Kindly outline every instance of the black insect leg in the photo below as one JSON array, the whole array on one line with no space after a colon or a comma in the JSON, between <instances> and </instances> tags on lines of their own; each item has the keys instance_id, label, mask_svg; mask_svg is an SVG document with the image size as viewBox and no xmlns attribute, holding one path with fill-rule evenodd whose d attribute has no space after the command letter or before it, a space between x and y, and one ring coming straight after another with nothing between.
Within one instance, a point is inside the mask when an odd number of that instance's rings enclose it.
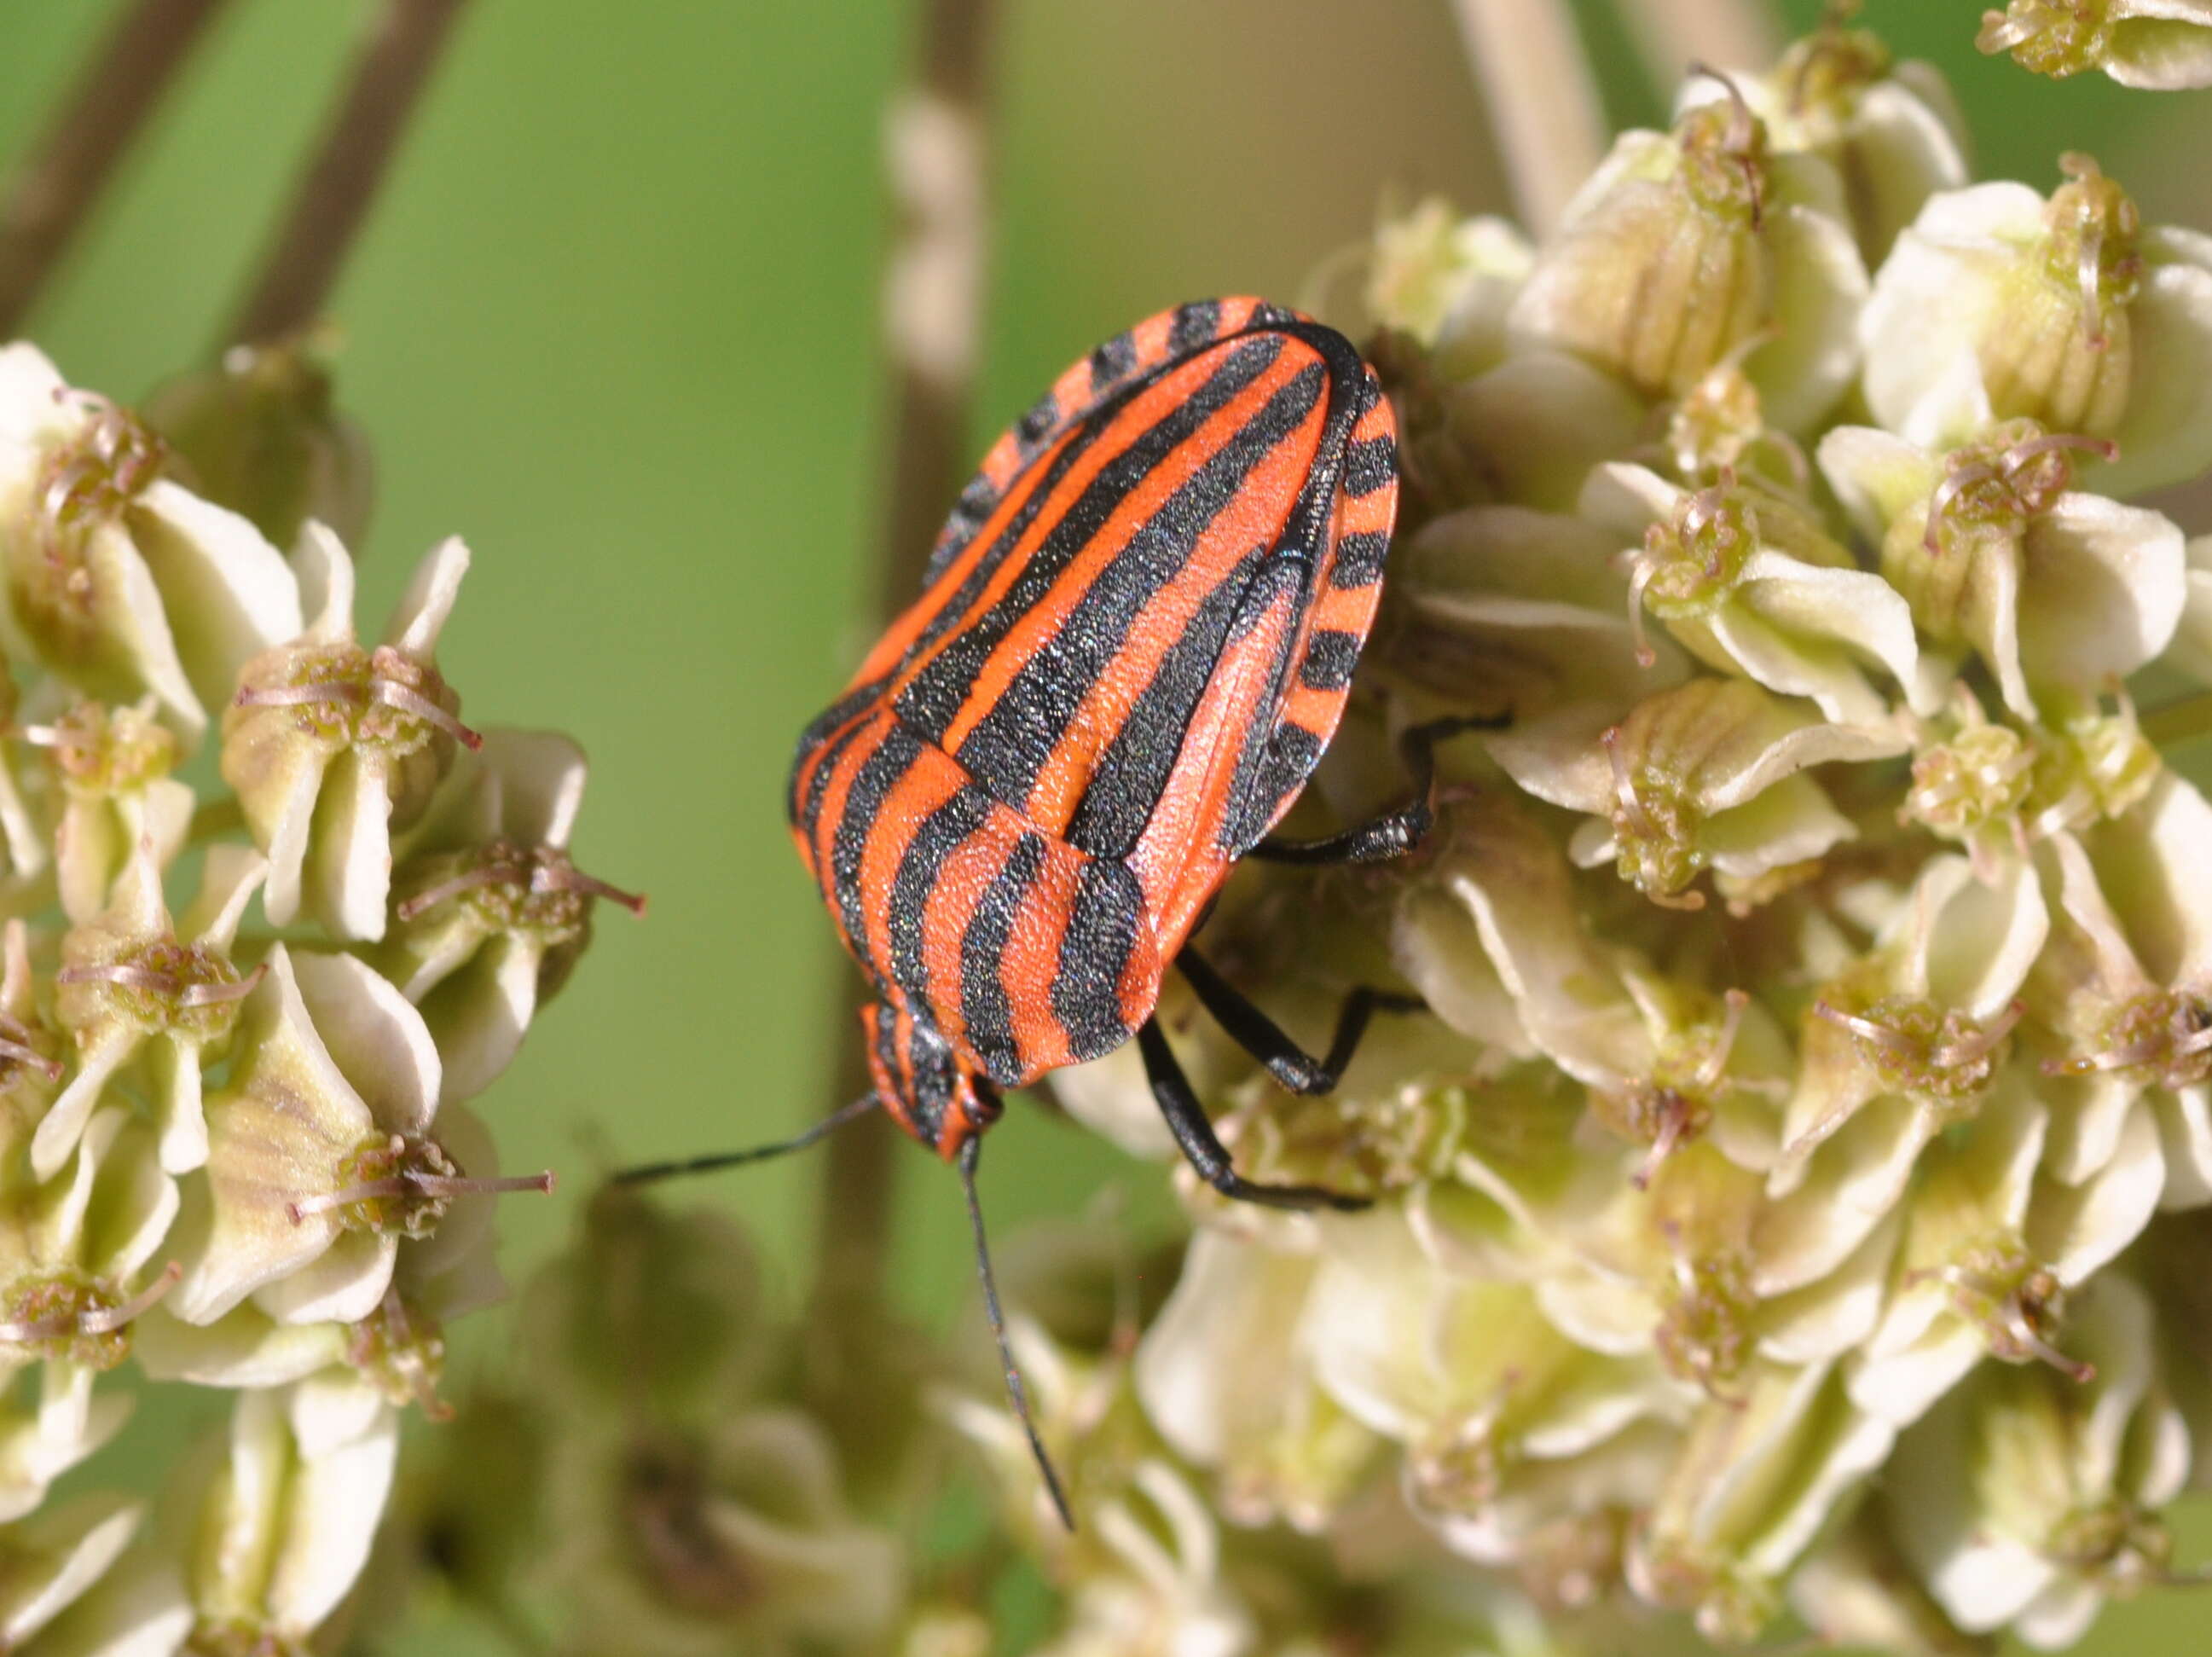
<instances>
[{"instance_id":1,"label":"black insect leg","mask_svg":"<svg viewBox=\"0 0 2212 1657\"><path fill-rule=\"evenodd\" d=\"M1346 1195L1316 1187L1267 1185L1245 1180L1236 1172L1155 1017L1146 1022L1137 1036L1154 1098L1186 1158L1203 1180L1226 1197L1272 1207L1298 1210L1322 1207L1353 1211L1370 1205L1368 1199Z\"/></svg>"},{"instance_id":2,"label":"black insect leg","mask_svg":"<svg viewBox=\"0 0 2212 1657\"><path fill-rule=\"evenodd\" d=\"M1355 1053L1373 1014L1377 1011L1415 1011L1425 1005L1419 999L1360 986L1346 995L1327 1056L1318 1059L1307 1053L1258 1007L1220 976L1195 950L1186 947L1176 962L1206 1009L1237 1043L1261 1061L1282 1088L1297 1094L1316 1095L1332 1092Z\"/></svg>"},{"instance_id":3,"label":"black insect leg","mask_svg":"<svg viewBox=\"0 0 2212 1657\"><path fill-rule=\"evenodd\" d=\"M1360 826L1312 841L1264 840L1244 854L1260 860L1297 865L1361 864L1389 860L1407 853L1424 839L1432 823L1436 744L1470 729L1495 728L1500 720L1455 715L1408 728L1401 737L1400 750L1413 781L1413 799L1408 804Z\"/></svg>"}]
</instances>

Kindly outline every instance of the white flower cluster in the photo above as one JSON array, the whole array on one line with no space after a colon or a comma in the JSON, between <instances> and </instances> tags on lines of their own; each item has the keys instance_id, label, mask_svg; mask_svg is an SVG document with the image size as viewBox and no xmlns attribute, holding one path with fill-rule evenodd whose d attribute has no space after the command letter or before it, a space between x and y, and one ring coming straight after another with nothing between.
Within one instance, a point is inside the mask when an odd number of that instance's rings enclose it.
<instances>
[{"instance_id":1,"label":"white flower cluster","mask_svg":"<svg viewBox=\"0 0 2212 1657\"><path fill-rule=\"evenodd\" d=\"M2122 497L2202 475L2212 459L2212 237L2145 224L2119 183L2067 155L2052 191L1967 180L1950 103L1932 71L1833 21L1760 79L1694 81L1671 130L1623 136L1546 246L1431 205L1382 228L1373 255L1371 349L1400 410L1406 508L1359 694L1316 789L1349 821L1400 789L1389 736L1440 713L1501 716L1450 750L1436 835L1404 864L1322 876L1247 871L1206 938L1215 963L1310 1033L1354 983L1403 981L1431 1012L1381 1019L1338 1095L1293 1100L1171 1003L1164 1008L1248 1175L1371 1194L1365 1214L1289 1215L1227 1205L1185 1181L1197 1228L1172 1297L1135 1346L1132 1383L1152 1437L1132 1432L1031 1330L1025 1357L1091 1540L1062 1550L1078 1611L1065 1650L1255 1651L1249 1607L1221 1601L1212 1505L1237 1527L1279 1520L1358 1556L1385 1536L1508 1573L1551 1604L1683 1613L1708 1638L1747 1639L1792 1615L1818 1640L1936 1652L2006 1630L2045 1648L2075 1641L2106 1600L2171 1577L2161 1510L2212 1466L2207 1343L2150 1285L2212 1267L2212 806L2146 735L2134 701L2212 680L2212 543ZM1068 1074L1068 1108L1131 1145L1160 1147L1151 1098L1132 1057ZM2203 46L2201 6L2114 4L2099 48L2135 65ZM1019 1442L979 1415L965 1418L1019 1486ZM1138 1646L1077 1637L1085 1625L1182 1630Z\"/></svg>"},{"instance_id":2,"label":"white flower cluster","mask_svg":"<svg viewBox=\"0 0 2212 1657\"><path fill-rule=\"evenodd\" d=\"M617 895L575 873L565 851L585 780L582 755L563 737L465 728L433 653L469 559L457 540L433 551L379 642L356 635L351 560L331 531L310 523L289 558L246 519L187 488L185 463L131 411L68 385L35 348L0 349L0 626L10 663L0 762L0 1648L30 1654L296 1652L343 1597L366 1559L392 1477L399 1409L413 1400L434 1412L445 1321L500 1296L485 1191L550 1187L550 1177L499 1180L488 1132L465 1102L496 1077L588 938L592 897ZM228 1432L179 1466L156 1507L102 1495L46 1501L51 1487L121 1429L135 1395L110 1375L129 1361L143 1379L237 1390ZM196 789L177 774L212 737L224 788ZM171 875L197 882L196 896L173 912Z\"/></svg>"}]
</instances>

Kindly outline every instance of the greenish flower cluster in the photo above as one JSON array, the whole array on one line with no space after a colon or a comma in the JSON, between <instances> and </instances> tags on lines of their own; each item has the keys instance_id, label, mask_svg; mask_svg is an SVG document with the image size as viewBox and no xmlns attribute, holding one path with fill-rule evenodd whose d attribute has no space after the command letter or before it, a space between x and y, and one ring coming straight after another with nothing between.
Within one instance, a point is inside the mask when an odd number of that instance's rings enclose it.
<instances>
[{"instance_id":1,"label":"greenish flower cluster","mask_svg":"<svg viewBox=\"0 0 2212 1657\"><path fill-rule=\"evenodd\" d=\"M7 651L0 776L0 1648L37 1654L302 1653L362 1569L392 1488L400 1412L448 1413L437 1397L447 1321L501 1296L488 1193L550 1188L551 1175L499 1178L490 1135L468 1103L495 1080L588 938L592 897L618 895L575 873L565 850L584 785L584 757L565 737L465 726L434 653L470 559L459 540L431 552L386 630L364 644L354 626L354 565L337 532L309 513L358 505L360 472L326 415L277 422L296 444L280 464L231 417L277 352L253 351L167 396L176 440L126 408L68 385L37 349L0 349L0 634ZM229 1389L237 1398L227 1428L170 1470L158 1501L50 1491L116 1436L148 1382ZM227 440L260 458L203 475L191 458Z\"/></svg>"},{"instance_id":2,"label":"greenish flower cluster","mask_svg":"<svg viewBox=\"0 0 2212 1657\"><path fill-rule=\"evenodd\" d=\"M2141 696L2176 737L2202 727L2211 546L2135 499L2212 464L2212 237L2145 223L2122 182L2068 154L2047 188L1969 179L1950 101L1933 71L1832 22L1759 79L1692 78L1669 130L1623 135L1544 244L1429 203L1383 225L1371 249L1364 336L1400 411L1406 506L1352 715L1317 778L1309 829L1366 816L1403 790L1394 738L1439 714L1497 719L1447 748L1436 833L1402 864L1321 874L1246 870L1207 932L1210 959L1310 1039L1355 984L1414 990L1430 1011L1380 1019L1337 1095L1297 1099L1169 1005L1243 1173L1372 1196L1370 1212L1285 1215L1228 1204L1179 1174L1196 1229L1166 1304L1132 1343L1126 1384L1152 1435L1141 1453L1032 1334L1030 1362L1081 1519L1103 1533L1155 1449L1218 1516L1205 1537L1274 1525L1357 1557L1376 1539L1532 1594L1563 1645L1587 1614L1733 1642L1773 1636L1931 1652L2075 1642L2106 1601L2172 1579L2165 1509L2212 1465L2205 1338L2164 1285L2212 1265L2212 805L2147 732ZM1164 1150L1139 1066L1121 1054L1064 1079L1062 1102L1133 1148ZM1149 1581L1164 1617L1165 1575L1099 1564L1093 1539L1076 1597ZM1018 1439L981 1413L963 1417L1021 1489ZM2142 47L2116 6L2100 51ZM1251 1639L1111 1649L1270 1649ZM1187 1625L1223 1613L1181 1587Z\"/></svg>"}]
</instances>

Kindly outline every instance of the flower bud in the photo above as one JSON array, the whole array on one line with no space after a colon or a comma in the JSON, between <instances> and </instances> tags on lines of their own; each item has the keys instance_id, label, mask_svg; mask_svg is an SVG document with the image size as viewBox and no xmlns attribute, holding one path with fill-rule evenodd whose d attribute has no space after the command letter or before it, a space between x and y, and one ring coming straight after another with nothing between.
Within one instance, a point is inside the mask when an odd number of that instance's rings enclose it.
<instances>
[{"instance_id":1,"label":"flower bud","mask_svg":"<svg viewBox=\"0 0 2212 1657\"><path fill-rule=\"evenodd\" d=\"M1827 165L1809 156L1771 156L1765 125L1732 88L1728 100L1688 109L1670 134L1627 133L1568 208L1561 237L1541 253L1508 318L1516 339L1579 352L1652 398L1683 397L1710 371L1771 330L1778 338L1752 349L1742 367L1759 389L1777 427L1800 430L1819 418L1843 391L1856 360L1850 331L1868 278L1850 232L1838 219L1841 196Z\"/></svg>"},{"instance_id":2,"label":"flower bud","mask_svg":"<svg viewBox=\"0 0 2212 1657\"><path fill-rule=\"evenodd\" d=\"M373 484L371 457L365 434L333 404L331 379L310 340L298 339L276 343L234 346L217 367L190 373L160 387L143 404L145 422L169 446L175 464L204 498L246 517L276 547L291 548L308 519L325 523L348 545L360 543L367 527Z\"/></svg>"},{"instance_id":3,"label":"flower bud","mask_svg":"<svg viewBox=\"0 0 2212 1657\"><path fill-rule=\"evenodd\" d=\"M1862 320L1866 399L1878 423L1891 431L1919 436L1915 411L1966 370L1978 372L1994 418L2033 420L2045 431L2115 442L2118 457L2100 485L2117 495L2197 474L2212 453L2212 238L2143 224L2134 201L2087 157L2069 155L2063 162L2069 179L2046 202L2023 184L1984 184L1933 197L1883 265ZM1944 434L1953 443L1980 434L1953 430Z\"/></svg>"}]
</instances>

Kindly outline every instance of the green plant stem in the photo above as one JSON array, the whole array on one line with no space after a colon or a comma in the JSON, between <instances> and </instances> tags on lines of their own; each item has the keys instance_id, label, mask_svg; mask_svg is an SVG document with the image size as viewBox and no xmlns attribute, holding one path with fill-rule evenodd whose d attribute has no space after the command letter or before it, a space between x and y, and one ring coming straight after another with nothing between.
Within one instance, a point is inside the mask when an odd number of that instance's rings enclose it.
<instances>
[{"instance_id":1,"label":"green plant stem","mask_svg":"<svg viewBox=\"0 0 2212 1657\"><path fill-rule=\"evenodd\" d=\"M1642 49L1650 74L1664 97L1669 98L1694 64L1726 72L1764 70L1772 64L1784 44L1776 9L1767 0L1625 0L1624 11Z\"/></svg>"},{"instance_id":2,"label":"green plant stem","mask_svg":"<svg viewBox=\"0 0 2212 1657\"><path fill-rule=\"evenodd\" d=\"M875 610L886 622L915 599L924 564L965 465L988 228L988 89L997 0L928 0L923 9L916 76L887 111L886 161L898 222L884 279L884 356L890 472L877 565ZM847 1311L880 1306L901 1138L887 1122L862 1122L830 1139L819 1227L816 1301ZM835 1021L830 1036L839 1058L829 1105L832 1109L870 1089L857 1023L848 1011ZM841 1002L851 1007L852 965L837 957Z\"/></svg>"},{"instance_id":3,"label":"green plant stem","mask_svg":"<svg viewBox=\"0 0 2212 1657\"><path fill-rule=\"evenodd\" d=\"M15 337L124 156L226 0L138 0L124 9L36 145L9 175L0 206L0 338Z\"/></svg>"},{"instance_id":4,"label":"green plant stem","mask_svg":"<svg viewBox=\"0 0 2212 1657\"><path fill-rule=\"evenodd\" d=\"M2161 751L2212 737L2212 691L2190 695L2141 714L2139 724L2143 737Z\"/></svg>"},{"instance_id":5,"label":"green plant stem","mask_svg":"<svg viewBox=\"0 0 2212 1657\"><path fill-rule=\"evenodd\" d=\"M1456 0L1455 8L1519 218L1540 237L1556 229L1561 209L1604 155L1606 127L1593 71L1566 0Z\"/></svg>"},{"instance_id":6,"label":"green plant stem","mask_svg":"<svg viewBox=\"0 0 2212 1657\"><path fill-rule=\"evenodd\" d=\"M317 320L384 179L408 123L466 0L386 0L378 22L356 55L349 81L260 265L258 276L222 343L265 343L291 337Z\"/></svg>"}]
</instances>

